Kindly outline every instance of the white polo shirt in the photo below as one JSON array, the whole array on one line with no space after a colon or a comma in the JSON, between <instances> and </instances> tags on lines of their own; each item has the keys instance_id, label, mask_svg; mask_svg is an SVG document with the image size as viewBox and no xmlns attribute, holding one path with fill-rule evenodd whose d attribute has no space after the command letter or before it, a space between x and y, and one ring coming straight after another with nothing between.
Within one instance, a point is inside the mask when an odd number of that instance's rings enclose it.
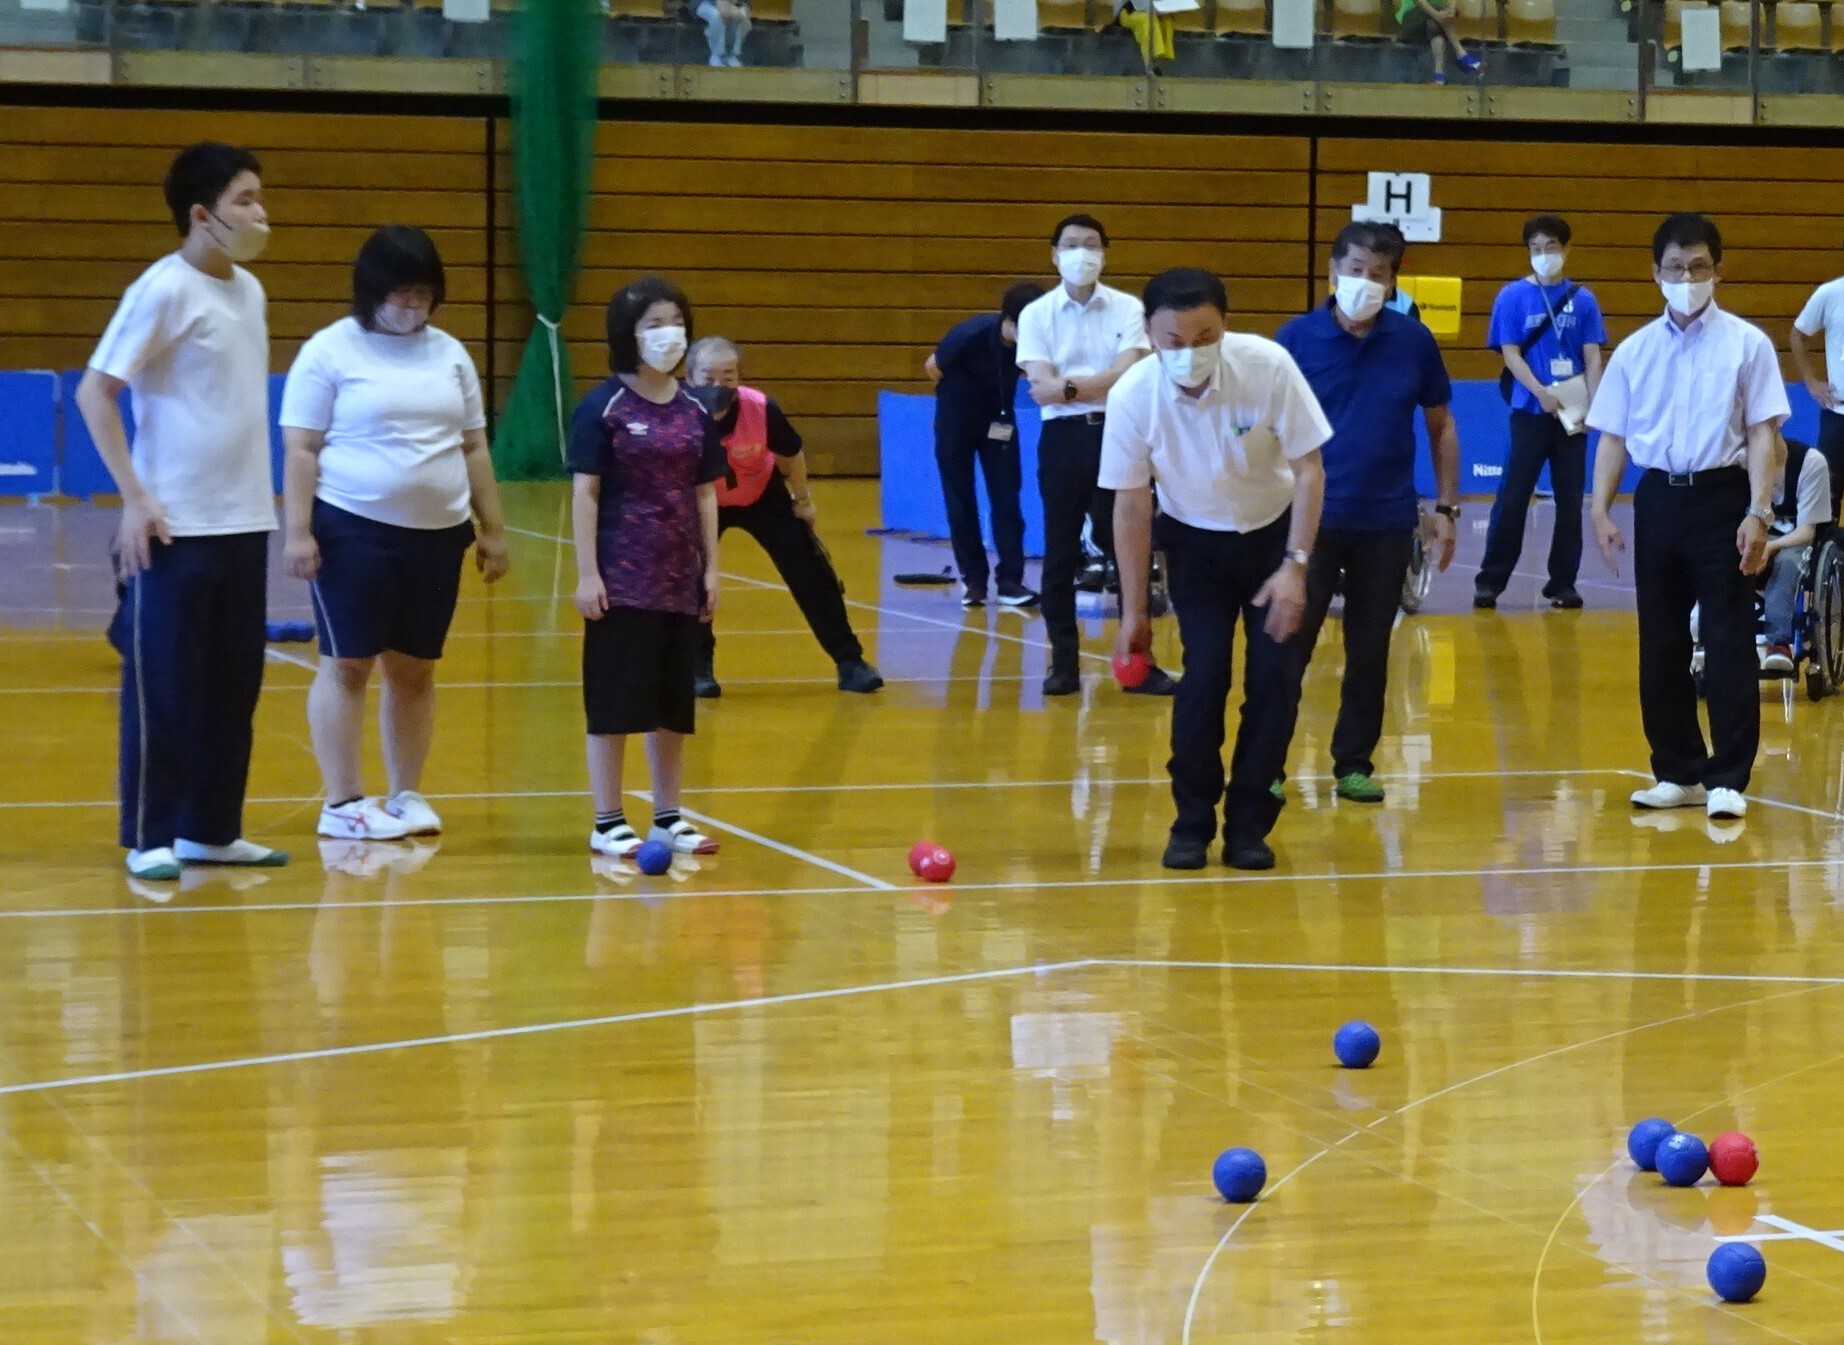
<instances>
[{"instance_id":1,"label":"white polo shirt","mask_svg":"<svg viewBox=\"0 0 1844 1345\"><path fill-rule=\"evenodd\" d=\"M1153 482L1161 510L1184 524L1215 532L1251 532L1274 522L1290 507L1295 481L1291 461L1316 450L1332 437L1332 428L1291 355L1276 342L1252 335L1226 332L1221 344L1222 358L1209 386L1198 396L1188 395L1170 380L1156 357L1136 364L1119 379L1109 394L1098 485L1115 490L1142 488Z\"/></svg>"},{"instance_id":2,"label":"white polo shirt","mask_svg":"<svg viewBox=\"0 0 1844 1345\"><path fill-rule=\"evenodd\" d=\"M1825 334L1827 377L1834 393L1844 397L1844 276L1819 286L1813 293L1795 320L1795 327L1804 335L1810 337L1823 330Z\"/></svg>"},{"instance_id":3,"label":"white polo shirt","mask_svg":"<svg viewBox=\"0 0 1844 1345\"><path fill-rule=\"evenodd\" d=\"M1067 285L1061 284L1026 307L1018 319L1017 361L1021 366L1034 361L1049 362L1064 379L1096 374L1110 369L1125 352L1149 350L1141 300L1124 292L1098 283L1086 305L1071 297ZM1102 401L1081 401L1047 405L1040 409L1044 420L1080 415L1105 409Z\"/></svg>"},{"instance_id":4,"label":"white polo shirt","mask_svg":"<svg viewBox=\"0 0 1844 1345\"><path fill-rule=\"evenodd\" d=\"M1586 422L1591 429L1623 436L1629 456L1641 468L1688 474L1744 464L1746 428L1766 422L1781 423L1791 414L1773 342L1758 328L1712 303L1687 327L1680 329L1666 312L1617 347L1608 362Z\"/></svg>"}]
</instances>

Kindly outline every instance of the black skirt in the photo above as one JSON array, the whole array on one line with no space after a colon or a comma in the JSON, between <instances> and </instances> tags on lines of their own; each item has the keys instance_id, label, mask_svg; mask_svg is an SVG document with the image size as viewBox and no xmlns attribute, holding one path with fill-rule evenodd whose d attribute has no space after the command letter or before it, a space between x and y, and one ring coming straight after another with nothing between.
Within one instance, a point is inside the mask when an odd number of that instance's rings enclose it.
<instances>
[{"instance_id":1,"label":"black skirt","mask_svg":"<svg viewBox=\"0 0 1844 1345\"><path fill-rule=\"evenodd\" d=\"M583 693L589 735L628 735L664 730L685 734L694 733L694 684L699 618L693 615L613 607L598 620L586 622L582 658Z\"/></svg>"}]
</instances>

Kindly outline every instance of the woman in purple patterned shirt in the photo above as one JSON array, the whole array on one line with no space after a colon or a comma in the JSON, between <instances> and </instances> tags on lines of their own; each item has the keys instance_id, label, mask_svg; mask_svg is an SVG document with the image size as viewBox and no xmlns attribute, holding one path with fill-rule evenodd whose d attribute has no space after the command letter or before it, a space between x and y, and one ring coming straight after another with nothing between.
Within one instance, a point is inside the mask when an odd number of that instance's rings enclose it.
<instances>
[{"instance_id":1,"label":"woman in purple patterned shirt","mask_svg":"<svg viewBox=\"0 0 1844 1345\"><path fill-rule=\"evenodd\" d=\"M679 815L683 738L694 731L694 681L699 623L712 620L718 597L717 549L718 519L715 482L726 474L726 456L719 431L676 379L693 325L690 302L672 282L648 275L617 291L607 307L607 335L612 376L586 397L575 414L566 458L574 477L573 522L578 575L575 603L586 622L582 665L587 726L587 757L597 817L589 845L598 854L629 858L642 842L622 811L624 753L628 734L645 734L654 792L651 834L680 854L709 854L719 847Z\"/></svg>"}]
</instances>

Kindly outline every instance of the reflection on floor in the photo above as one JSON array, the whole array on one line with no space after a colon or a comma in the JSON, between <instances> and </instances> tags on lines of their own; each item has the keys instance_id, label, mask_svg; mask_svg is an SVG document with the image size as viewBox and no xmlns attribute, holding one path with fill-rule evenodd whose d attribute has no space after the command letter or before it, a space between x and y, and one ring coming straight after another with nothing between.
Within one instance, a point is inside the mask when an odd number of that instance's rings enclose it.
<instances>
[{"instance_id":1,"label":"reflection on floor","mask_svg":"<svg viewBox=\"0 0 1844 1345\"><path fill-rule=\"evenodd\" d=\"M821 483L822 522L886 691L847 697L748 538L726 539L717 703L701 706L686 795L725 847L660 879L587 856L575 623L555 488L515 490L515 574L492 593L469 576L442 682L431 788L448 830L417 846L318 845L303 705L312 649L277 646L259 717L249 832L295 850L285 871L190 874L177 888L129 884L111 842L115 659L99 636L112 600L103 561L112 515L92 507L0 509L0 707L12 728L0 788L0 1336L9 1342L868 1342L1551 1341L1832 1342L1844 1289L1844 1180L1830 1079L1844 1050L1844 709L1764 695L1765 744L1748 821L1716 829L1697 814L1633 817L1624 799L1647 764L1636 718L1630 593L1588 560L1585 613L1540 611L1538 539L1498 614L1473 614L1465 558L1397 633L1380 808L1336 802L1323 776L1338 682L1335 627L1312 670L1272 875L1162 872L1168 706L1123 696L1105 677L1106 625L1095 610L1084 694L1045 705L1041 622L1009 610L963 613L950 589L899 589L890 576L949 564L944 546L873 537L874 484ZM1666 1191L1623 1159L1625 1126L1656 1113L1702 1133L1746 1129L1766 1159L1751 1189ZM1769 1288L1750 1308L1720 1308L1701 1279L1718 1236L1764 1237ZM1210 1159L1231 1143L1259 1147L1272 1175L1261 1203L1227 1208L1209 1190ZM1335 1068L1330 1033L1354 1016L1382 1029L1384 1057L1367 1073ZM903 857L923 837L957 851L952 885L914 883ZM276 580L274 615L304 614L301 586Z\"/></svg>"}]
</instances>

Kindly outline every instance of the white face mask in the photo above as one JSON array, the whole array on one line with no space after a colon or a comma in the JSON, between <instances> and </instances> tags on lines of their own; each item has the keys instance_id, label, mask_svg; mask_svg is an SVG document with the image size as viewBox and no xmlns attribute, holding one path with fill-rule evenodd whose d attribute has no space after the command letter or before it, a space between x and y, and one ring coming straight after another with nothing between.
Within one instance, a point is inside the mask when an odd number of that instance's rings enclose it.
<instances>
[{"instance_id":1,"label":"white face mask","mask_svg":"<svg viewBox=\"0 0 1844 1345\"><path fill-rule=\"evenodd\" d=\"M639 333L639 346L642 359L651 368L662 374L668 374L678 367L687 349L686 329L681 326L669 326L650 329Z\"/></svg>"},{"instance_id":2,"label":"white face mask","mask_svg":"<svg viewBox=\"0 0 1844 1345\"><path fill-rule=\"evenodd\" d=\"M1103 266L1103 254L1099 249L1085 248L1067 248L1058 250L1056 259L1059 273L1064 281L1073 286L1082 287L1095 283L1101 274Z\"/></svg>"},{"instance_id":3,"label":"white face mask","mask_svg":"<svg viewBox=\"0 0 1844 1345\"><path fill-rule=\"evenodd\" d=\"M1531 263L1533 272L1540 280L1551 280L1562 273L1564 258L1561 253L1531 253Z\"/></svg>"},{"instance_id":4,"label":"white face mask","mask_svg":"<svg viewBox=\"0 0 1844 1345\"><path fill-rule=\"evenodd\" d=\"M1388 293L1388 287L1360 276L1339 275L1335 279L1335 301L1340 311L1352 322L1363 322L1375 317L1382 308Z\"/></svg>"},{"instance_id":5,"label":"white face mask","mask_svg":"<svg viewBox=\"0 0 1844 1345\"><path fill-rule=\"evenodd\" d=\"M248 220L232 225L213 213L212 217L227 233L229 237L219 237L214 231L213 238L234 262L241 263L252 261L261 256L269 243L270 227L266 222Z\"/></svg>"},{"instance_id":6,"label":"white face mask","mask_svg":"<svg viewBox=\"0 0 1844 1345\"><path fill-rule=\"evenodd\" d=\"M1220 362L1220 344L1214 343L1209 345L1175 350L1161 349L1156 353L1164 372L1177 386L1188 389L1200 387L1211 380Z\"/></svg>"},{"instance_id":7,"label":"white face mask","mask_svg":"<svg viewBox=\"0 0 1844 1345\"><path fill-rule=\"evenodd\" d=\"M386 301L373 312L373 330L384 333L403 336L414 335L427 325L430 315L426 308L406 306Z\"/></svg>"},{"instance_id":8,"label":"white face mask","mask_svg":"<svg viewBox=\"0 0 1844 1345\"><path fill-rule=\"evenodd\" d=\"M1699 281L1659 282L1661 290L1670 308L1685 317L1692 317L1702 310L1711 300L1715 285L1714 280Z\"/></svg>"}]
</instances>

